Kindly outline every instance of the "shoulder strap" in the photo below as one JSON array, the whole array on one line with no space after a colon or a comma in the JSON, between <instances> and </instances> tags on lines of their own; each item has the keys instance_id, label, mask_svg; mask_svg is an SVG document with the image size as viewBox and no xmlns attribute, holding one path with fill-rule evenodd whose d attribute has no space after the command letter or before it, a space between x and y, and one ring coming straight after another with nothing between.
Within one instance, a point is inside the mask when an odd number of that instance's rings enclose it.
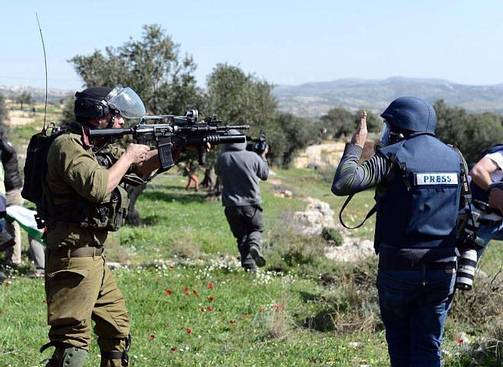
<instances>
[{"instance_id":1,"label":"shoulder strap","mask_svg":"<svg viewBox=\"0 0 503 367\"><path fill-rule=\"evenodd\" d=\"M471 190L468 178L468 166L466 161L460 150L456 147L452 146L453 150L457 153L460 159L461 170L462 188L462 192L464 203L464 207L467 209L468 213L467 213L470 219L472 224L476 224L477 220L475 213L473 209L473 203ZM458 231L462 229L458 229ZM466 225L466 223L463 224Z\"/></svg>"},{"instance_id":2,"label":"shoulder strap","mask_svg":"<svg viewBox=\"0 0 503 367\"><path fill-rule=\"evenodd\" d=\"M351 200L353 198L354 194L352 194L348 196L343 204L339 213L339 218L340 222L343 226L344 227L348 229L356 229L361 227L366 221L369 218L376 212L376 204L370 209L363 221L359 224L353 227L347 226L344 222L342 218L342 214L345 208Z\"/></svg>"}]
</instances>

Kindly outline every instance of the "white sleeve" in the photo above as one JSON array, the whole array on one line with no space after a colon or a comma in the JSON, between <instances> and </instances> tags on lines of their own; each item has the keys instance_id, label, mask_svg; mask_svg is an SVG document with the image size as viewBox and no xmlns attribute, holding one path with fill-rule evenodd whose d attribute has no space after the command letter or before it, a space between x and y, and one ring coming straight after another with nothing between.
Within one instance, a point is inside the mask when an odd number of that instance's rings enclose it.
<instances>
[{"instance_id":1,"label":"white sleeve","mask_svg":"<svg viewBox=\"0 0 503 367\"><path fill-rule=\"evenodd\" d=\"M484 157L488 158L492 161L497 165L499 170L503 170L503 152L496 152L494 153L488 154Z\"/></svg>"}]
</instances>

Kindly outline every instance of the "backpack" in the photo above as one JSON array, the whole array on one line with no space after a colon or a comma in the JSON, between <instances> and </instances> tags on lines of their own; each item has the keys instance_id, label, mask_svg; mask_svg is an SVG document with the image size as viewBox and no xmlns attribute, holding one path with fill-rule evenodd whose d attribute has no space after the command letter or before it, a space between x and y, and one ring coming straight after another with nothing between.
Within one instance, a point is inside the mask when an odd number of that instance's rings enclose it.
<instances>
[{"instance_id":1,"label":"backpack","mask_svg":"<svg viewBox=\"0 0 503 367\"><path fill-rule=\"evenodd\" d=\"M38 210L43 204L43 192L42 183L48 170L47 158L49 149L53 141L68 129L53 126L48 128L45 128L40 132L32 136L28 145L24 170L24 184L21 194L23 198L35 204Z\"/></svg>"}]
</instances>

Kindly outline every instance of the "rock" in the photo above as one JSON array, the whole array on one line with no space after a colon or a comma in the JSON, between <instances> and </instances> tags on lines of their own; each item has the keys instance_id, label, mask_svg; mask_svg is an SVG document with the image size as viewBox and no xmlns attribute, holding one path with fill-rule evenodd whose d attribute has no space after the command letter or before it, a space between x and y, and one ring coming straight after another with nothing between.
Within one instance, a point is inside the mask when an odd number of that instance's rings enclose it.
<instances>
[{"instance_id":1,"label":"rock","mask_svg":"<svg viewBox=\"0 0 503 367\"><path fill-rule=\"evenodd\" d=\"M298 228L301 234L306 235L320 235L324 228L332 228L339 232L343 239L342 245L338 246L331 245L325 248L325 256L336 261L347 262L356 262L374 254L374 250L373 241L368 240L364 240L350 236L350 233L341 225L334 222L334 212L328 203L312 198L307 198L308 204L306 210L301 212L295 212L293 219L295 223L294 228Z\"/></svg>"},{"instance_id":2,"label":"rock","mask_svg":"<svg viewBox=\"0 0 503 367\"><path fill-rule=\"evenodd\" d=\"M123 267L123 265L117 262L107 262L108 267L112 270L114 270L119 269Z\"/></svg>"},{"instance_id":3,"label":"rock","mask_svg":"<svg viewBox=\"0 0 503 367\"><path fill-rule=\"evenodd\" d=\"M357 238L352 238L344 237L344 242L342 246L328 246L325 250L325 255L327 258L342 262L356 262L374 254L374 246L372 241L368 240L361 240Z\"/></svg>"},{"instance_id":4,"label":"rock","mask_svg":"<svg viewBox=\"0 0 503 367\"><path fill-rule=\"evenodd\" d=\"M312 198L308 198L308 205L305 211L301 212L294 212L294 220L299 224L300 232L307 235L318 235L322 233L323 228L336 228L334 220L334 213L329 204L325 202Z\"/></svg>"}]
</instances>

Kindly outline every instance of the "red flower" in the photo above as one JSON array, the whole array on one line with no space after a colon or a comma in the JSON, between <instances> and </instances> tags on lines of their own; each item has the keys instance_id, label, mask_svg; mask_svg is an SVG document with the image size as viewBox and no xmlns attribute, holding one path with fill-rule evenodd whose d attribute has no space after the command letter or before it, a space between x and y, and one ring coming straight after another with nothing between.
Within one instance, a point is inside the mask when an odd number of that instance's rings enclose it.
<instances>
[{"instance_id":1,"label":"red flower","mask_svg":"<svg viewBox=\"0 0 503 367\"><path fill-rule=\"evenodd\" d=\"M187 287L185 287L183 292L184 292L185 295L189 295L190 293L190 289Z\"/></svg>"},{"instance_id":2,"label":"red flower","mask_svg":"<svg viewBox=\"0 0 503 367\"><path fill-rule=\"evenodd\" d=\"M211 312L215 309L211 306L209 306L205 309L209 312Z\"/></svg>"},{"instance_id":3,"label":"red flower","mask_svg":"<svg viewBox=\"0 0 503 367\"><path fill-rule=\"evenodd\" d=\"M165 290L164 288L164 294L167 296L171 296L172 294L172 290L166 288Z\"/></svg>"},{"instance_id":4,"label":"red flower","mask_svg":"<svg viewBox=\"0 0 503 367\"><path fill-rule=\"evenodd\" d=\"M457 338L456 341L457 344L460 345L464 343L464 340L461 338Z\"/></svg>"},{"instance_id":5,"label":"red flower","mask_svg":"<svg viewBox=\"0 0 503 367\"><path fill-rule=\"evenodd\" d=\"M213 296L208 296L207 299L209 302L213 302L215 299L215 297Z\"/></svg>"},{"instance_id":6,"label":"red flower","mask_svg":"<svg viewBox=\"0 0 503 367\"><path fill-rule=\"evenodd\" d=\"M274 311L282 311L284 309L284 305L282 304L274 304L273 307Z\"/></svg>"},{"instance_id":7,"label":"red flower","mask_svg":"<svg viewBox=\"0 0 503 367\"><path fill-rule=\"evenodd\" d=\"M150 334L152 335L149 335L148 339L150 340L154 340L156 338L154 334Z\"/></svg>"},{"instance_id":8,"label":"red flower","mask_svg":"<svg viewBox=\"0 0 503 367\"><path fill-rule=\"evenodd\" d=\"M185 330L187 334L191 334L192 332L192 328L188 327L190 328L186 328Z\"/></svg>"},{"instance_id":9,"label":"red flower","mask_svg":"<svg viewBox=\"0 0 503 367\"><path fill-rule=\"evenodd\" d=\"M208 282L207 287L209 289L214 289L214 284L212 282Z\"/></svg>"}]
</instances>

